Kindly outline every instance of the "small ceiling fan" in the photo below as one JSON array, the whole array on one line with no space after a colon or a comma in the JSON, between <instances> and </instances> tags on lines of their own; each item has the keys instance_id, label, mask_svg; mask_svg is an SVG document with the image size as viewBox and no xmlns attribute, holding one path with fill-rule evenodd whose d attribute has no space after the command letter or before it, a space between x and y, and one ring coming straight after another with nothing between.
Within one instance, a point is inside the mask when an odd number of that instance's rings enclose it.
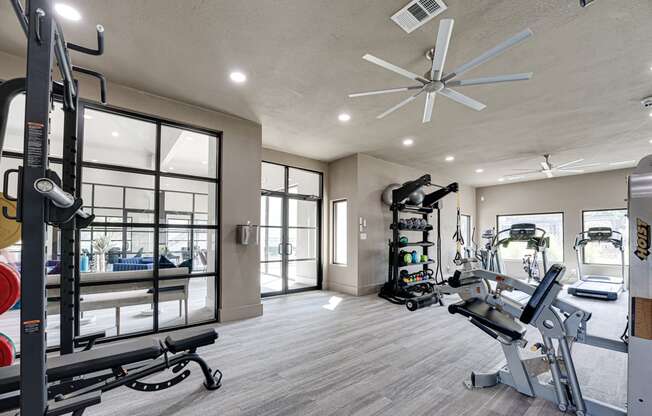
<instances>
[{"instance_id":1,"label":"small ceiling fan","mask_svg":"<svg viewBox=\"0 0 652 416\"><path fill-rule=\"evenodd\" d=\"M533 73L523 73L485 77L463 80L452 80L456 77L484 63L497 56L509 48L523 41L533 34L531 30L527 29L506 40L475 58L446 74L442 73L447 54L454 23L454 19L442 19L440 23L430 70L421 76L392 64L369 54L364 55L363 59L419 83L418 85L412 86L349 94L349 98L416 90L416 93L377 116L377 119L381 119L393 112L413 101L422 93L426 93L426 97L422 123L430 122L435 98L437 94L444 96L479 112L487 106L450 88L468 86L527 80L531 79Z\"/></svg>"},{"instance_id":2,"label":"small ceiling fan","mask_svg":"<svg viewBox=\"0 0 652 416\"><path fill-rule=\"evenodd\" d=\"M543 154L544 161L540 162L541 169L532 170L526 169L511 169L518 171L524 171L517 175L507 177L507 179L516 179L526 175L530 175L542 173L549 178L553 178L555 172L564 173L584 173L584 168L594 167L600 165L600 163L592 163L577 165L585 160L583 159L579 159L561 164L562 165L554 165L550 160L551 155L547 154Z\"/></svg>"}]
</instances>

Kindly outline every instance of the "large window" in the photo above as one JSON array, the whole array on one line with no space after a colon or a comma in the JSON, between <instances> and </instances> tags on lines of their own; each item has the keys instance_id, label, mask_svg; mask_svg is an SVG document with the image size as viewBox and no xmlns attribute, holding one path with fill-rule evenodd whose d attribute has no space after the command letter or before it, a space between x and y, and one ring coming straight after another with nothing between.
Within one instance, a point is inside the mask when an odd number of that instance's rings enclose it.
<instances>
[{"instance_id":1,"label":"large window","mask_svg":"<svg viewBox=\"0 0 652 416\"><path fill-rule=\"evenodd\" d=\"M469 215L461 214L460 219L461 223L460 224L460 228L462 236L464 243L463 248L471 250L473 247L472 240L471 242L472 237L471 232L472 232L471 225L471 216Z\"/></svg>"},{"instance_id":2,"label":"large window","mask_svg":"<svg viewBox=\"0 0 652 416\"><path fill-rule=\"evenodd\" d=\"M333 201L333 264L347 265L347 201L345 200Z\"/></svg>"},{"instance_id":3,"label":"large window","mask_svg":"<svg viewBox=\"0 0 652 416\"><path fill-rule=\"evenodd\" d=\"M597 227L607 227L622 234L624 251L628 254L628 221L626 209L615 209L613 210L599 210L583 211L582 216L583 226L583 230L587 232L590 228ZM584 264L596 264L617 265L621 264L621 252L609 242L588 243L584 248ZM628 256L625 254L625 262L628 263Z\"/></svg>"},{"instance_id":4,"label":"large window","mask_svg":"<svg viewBox=\"0 0 652 416\"><path fill-rule=\"evenodd\" d=\"M498 231L509 229L513 224L524 223L531 223L546 231L546 237L549 237L550 242L547 251L547 257L549 265L555 262L563 262L563 249L564 245L563 234L563 213L545 213L541 214L497 215L497 227ZM504 260L521 260L526 246L526 242L513 242L507 247L500 247L501 255ZM507 233L502 233L501 238L507 237Z\"/></svg>"}]
</instances>

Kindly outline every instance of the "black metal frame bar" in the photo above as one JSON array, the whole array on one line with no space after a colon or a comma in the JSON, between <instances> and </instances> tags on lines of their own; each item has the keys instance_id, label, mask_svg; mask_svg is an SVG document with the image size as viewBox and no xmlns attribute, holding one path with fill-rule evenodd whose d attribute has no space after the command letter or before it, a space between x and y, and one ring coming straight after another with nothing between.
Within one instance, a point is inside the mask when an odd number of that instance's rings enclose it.
<instances>
[{"instance_id":1,"label":"black metal frame bar","mask_svg":"<svg viewBox=\"0 0 652 416\"><path fill-rule=\"evenodd\" d=\"M21 279L25 284L21 285L21 358L20 362L21 386L21 415L44 415L47 408L46 341L46 280L44 268L46 260L46 221L45 198L34 189L33 185L36 180L47 176L48 164L50 109L52 94L52 81L51 74L54 61L55 27L51 0L30 0L27 5L27 27L23 23L20 15L21 24L26 31L27 38L26 102L25 109L23 175L20 187L22 230L21 258L30 258L29 262L21 263Z\"/></svg>"}]
</instances>

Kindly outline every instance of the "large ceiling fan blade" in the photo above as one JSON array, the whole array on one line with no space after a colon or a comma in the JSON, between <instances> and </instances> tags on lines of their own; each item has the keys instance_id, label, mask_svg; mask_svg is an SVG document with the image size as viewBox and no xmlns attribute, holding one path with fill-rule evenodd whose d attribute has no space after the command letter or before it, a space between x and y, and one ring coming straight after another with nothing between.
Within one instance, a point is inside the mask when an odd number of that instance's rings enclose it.
<instances>
[{"instance_id":1,"label":"large ceiling fan blade","mask_svg":"<svg viewBox=\"0 0 652 416\"><path fill-rule=\"evenodd\" d=\"M442 19L439 26L430 75L432 80L439 81L443 74L443 70L453 29L454 23L454 19Z\"/></svg>"},{"instance_id":2,"label":"large ceiling fan blade","mask_svg":"<svg viewBox=\"0 0 652 416\"><path fill-rule=\"evenodd\" d=\"M366 96L377 95L390 93L401 92L417 89L421 89L423 86L412 86L410 87L405 87L395 88L383 90L370 91L366 92L353 93L348 95L349 98L352 98Z\"/></svg>"},{"instance_id":3,"label":"large ceiling fan blade","mask_svg":"<svg viewBox=\"0 0 652 416\"><path fill-rule=\"evenodd\" d=\"M444 82L448 81L453 78L466 72L486 62L499 55L503 52L528 38L533 35L533 32L528 28L504 41L496 46L488 50L477 57L458 67L448 74L443 78Z\"/></svg>"},{"instance_id":4,"label":"large ceiling fan blade","mask_svg":"<svg viewBox=\"0 0 652 416\"><path fill-rule=\"evenodd\" d=\"M591 163L579 165L575 165L570 167L572 169L577 169L588 168L597 166L601 165L601 163L595 162L596 163Z\"/></svg>"},{"instance_id":5,"label":"large ceiling fan blade","mask_svg":"<svg viewBox=\"0 0 652 416\"><path fill-rule=\"evenodd\" d=\"M586 172L584 170L576 169L558 169L559 172L570 173L582 173Z\"/></svg>"},{"instance_id":6,"label":"large ceiling fan blade","mask_svg":"<svg viewBox=\"0 0 652 416\"><path fill-rule=\"evenodd\" d=\"M377 119L381 119L393 112L413 101L417 98L417 97L423 90L422 88L422 90L404 100L398 104L394 106L377 116Z\"/></svg>"},{"instance_id":7,"label":"large ceiling fan blade","mask_svg":"<svg viewBox=\"0 0 652 416\"><path fill-rule=\"evenodd\" d=\"M549 170L546 170L542 172L548 177L546 178L553 178L554 176L553 172Z\"/></svg>"},{"instance_id":8,"label":"large ceiling fan blade","mask_svg":"<svg viewBox=\"0 0 652 416\"><path fill-rule=\"evenodd\" d=\"M541 168L542 166L543 171L549 171L551 170L551 166L549 164L547 160L545 161L540 162Z\"/></svg>"},{"instance_id":9,"label":"large ceiling fan blade","mask_svg":"<svg viewBox=\"0 0 652 416\"><path fill-rule=\"evenodd\" d=\"M578 159L573 161L564 163L558 166L556 166L557 169L561 169L567 166L569 166L584 161L583 157L582 159Z\"/></svg>"},{"instance_id":10,"label":"large ceiling fan blade","mask_svg":"<svg viewBox=\"0 0 652 416\"><path fill-rule=\"evenodd\" d=\"M481 85L507 82L520 81L530 80L534 74L531 72L529 73L524 73L504 75L497 76L483 77L471 79L463 80L456 80L448 82L446 85L450 87L459 86L457 87L464 86Z\"/></svg>"},{"instance_id":11,"label":"large ceiling fan blade","mask_svg":"<svg viewBox=\"0 0 652 416\"><path fill-rule=\"evenodd\" d=\"M422 77L414 73L399 67L395 65L374 56L369 54L364 54L363 59L369 62L373 63L386 69L410 79L421 82L425 83L429 82L426 80Z\"/></svg>"},{"instance_id":12,"label":"large ceiling fan blade","mask_svg":"<svg viewBox=\"0 0 652 416\"><path fill-rule=\"evenodd\" d=\"M433 92L429 92L426 94L426 98L423 117L422 123L427 123L431 121L432 114L435 97L436 94Z\"/></svg>"},{"instance_id":13,"label":"large ceiling fan blade","mask_svg":"<svg viewBox=\"0 0 652 416\"><path fill-rule=\"evenodd\" d=\"M446 87L441 90L438 93L444 96L457 102L473 109L477 111L482 111L486 106L486 105L475 100L456 91Z\"/></svg>"}]
</instances>

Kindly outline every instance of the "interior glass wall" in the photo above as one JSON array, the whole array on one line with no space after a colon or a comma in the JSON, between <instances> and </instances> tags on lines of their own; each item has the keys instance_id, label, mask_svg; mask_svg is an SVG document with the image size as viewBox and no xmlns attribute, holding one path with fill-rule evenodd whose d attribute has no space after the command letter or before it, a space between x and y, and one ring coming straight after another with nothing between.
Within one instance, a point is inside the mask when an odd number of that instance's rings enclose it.
<instances>
[{"instance_id":1,"label":"interior glass wall","mask_svg":"<svg viewBox=\"0 0 652 416\"><path fill-rule=\"evenodd\" d=\"M83 113L83 125L80 131L80 152L84 157L78 169L79 188L85 209L95 215L93 224L77 233L78 249L78 296L75 314L77 334L84 334L104 330L109 337L121 337L192 325L217 320L219 253L219 206L220 133L174 124L163 120L83 103L80 109ZM47 251L48 295L48 347L56 347L59 341L59 295L60 257L59 231L49 226ZM24 96L18 96L11 104L5 146L0 166L0 186L5 171L22 165ZM61 176L63 117L61 106L56 102L52 115L51 168ZM0 331L11 336L20 350L19 328L20 304L0 317ZM20 255L21 243L0 249L0 260L20 271L21 261ZM10 178L10 190L16 190L15 175Z\"/></svg>"}]
</instances>

